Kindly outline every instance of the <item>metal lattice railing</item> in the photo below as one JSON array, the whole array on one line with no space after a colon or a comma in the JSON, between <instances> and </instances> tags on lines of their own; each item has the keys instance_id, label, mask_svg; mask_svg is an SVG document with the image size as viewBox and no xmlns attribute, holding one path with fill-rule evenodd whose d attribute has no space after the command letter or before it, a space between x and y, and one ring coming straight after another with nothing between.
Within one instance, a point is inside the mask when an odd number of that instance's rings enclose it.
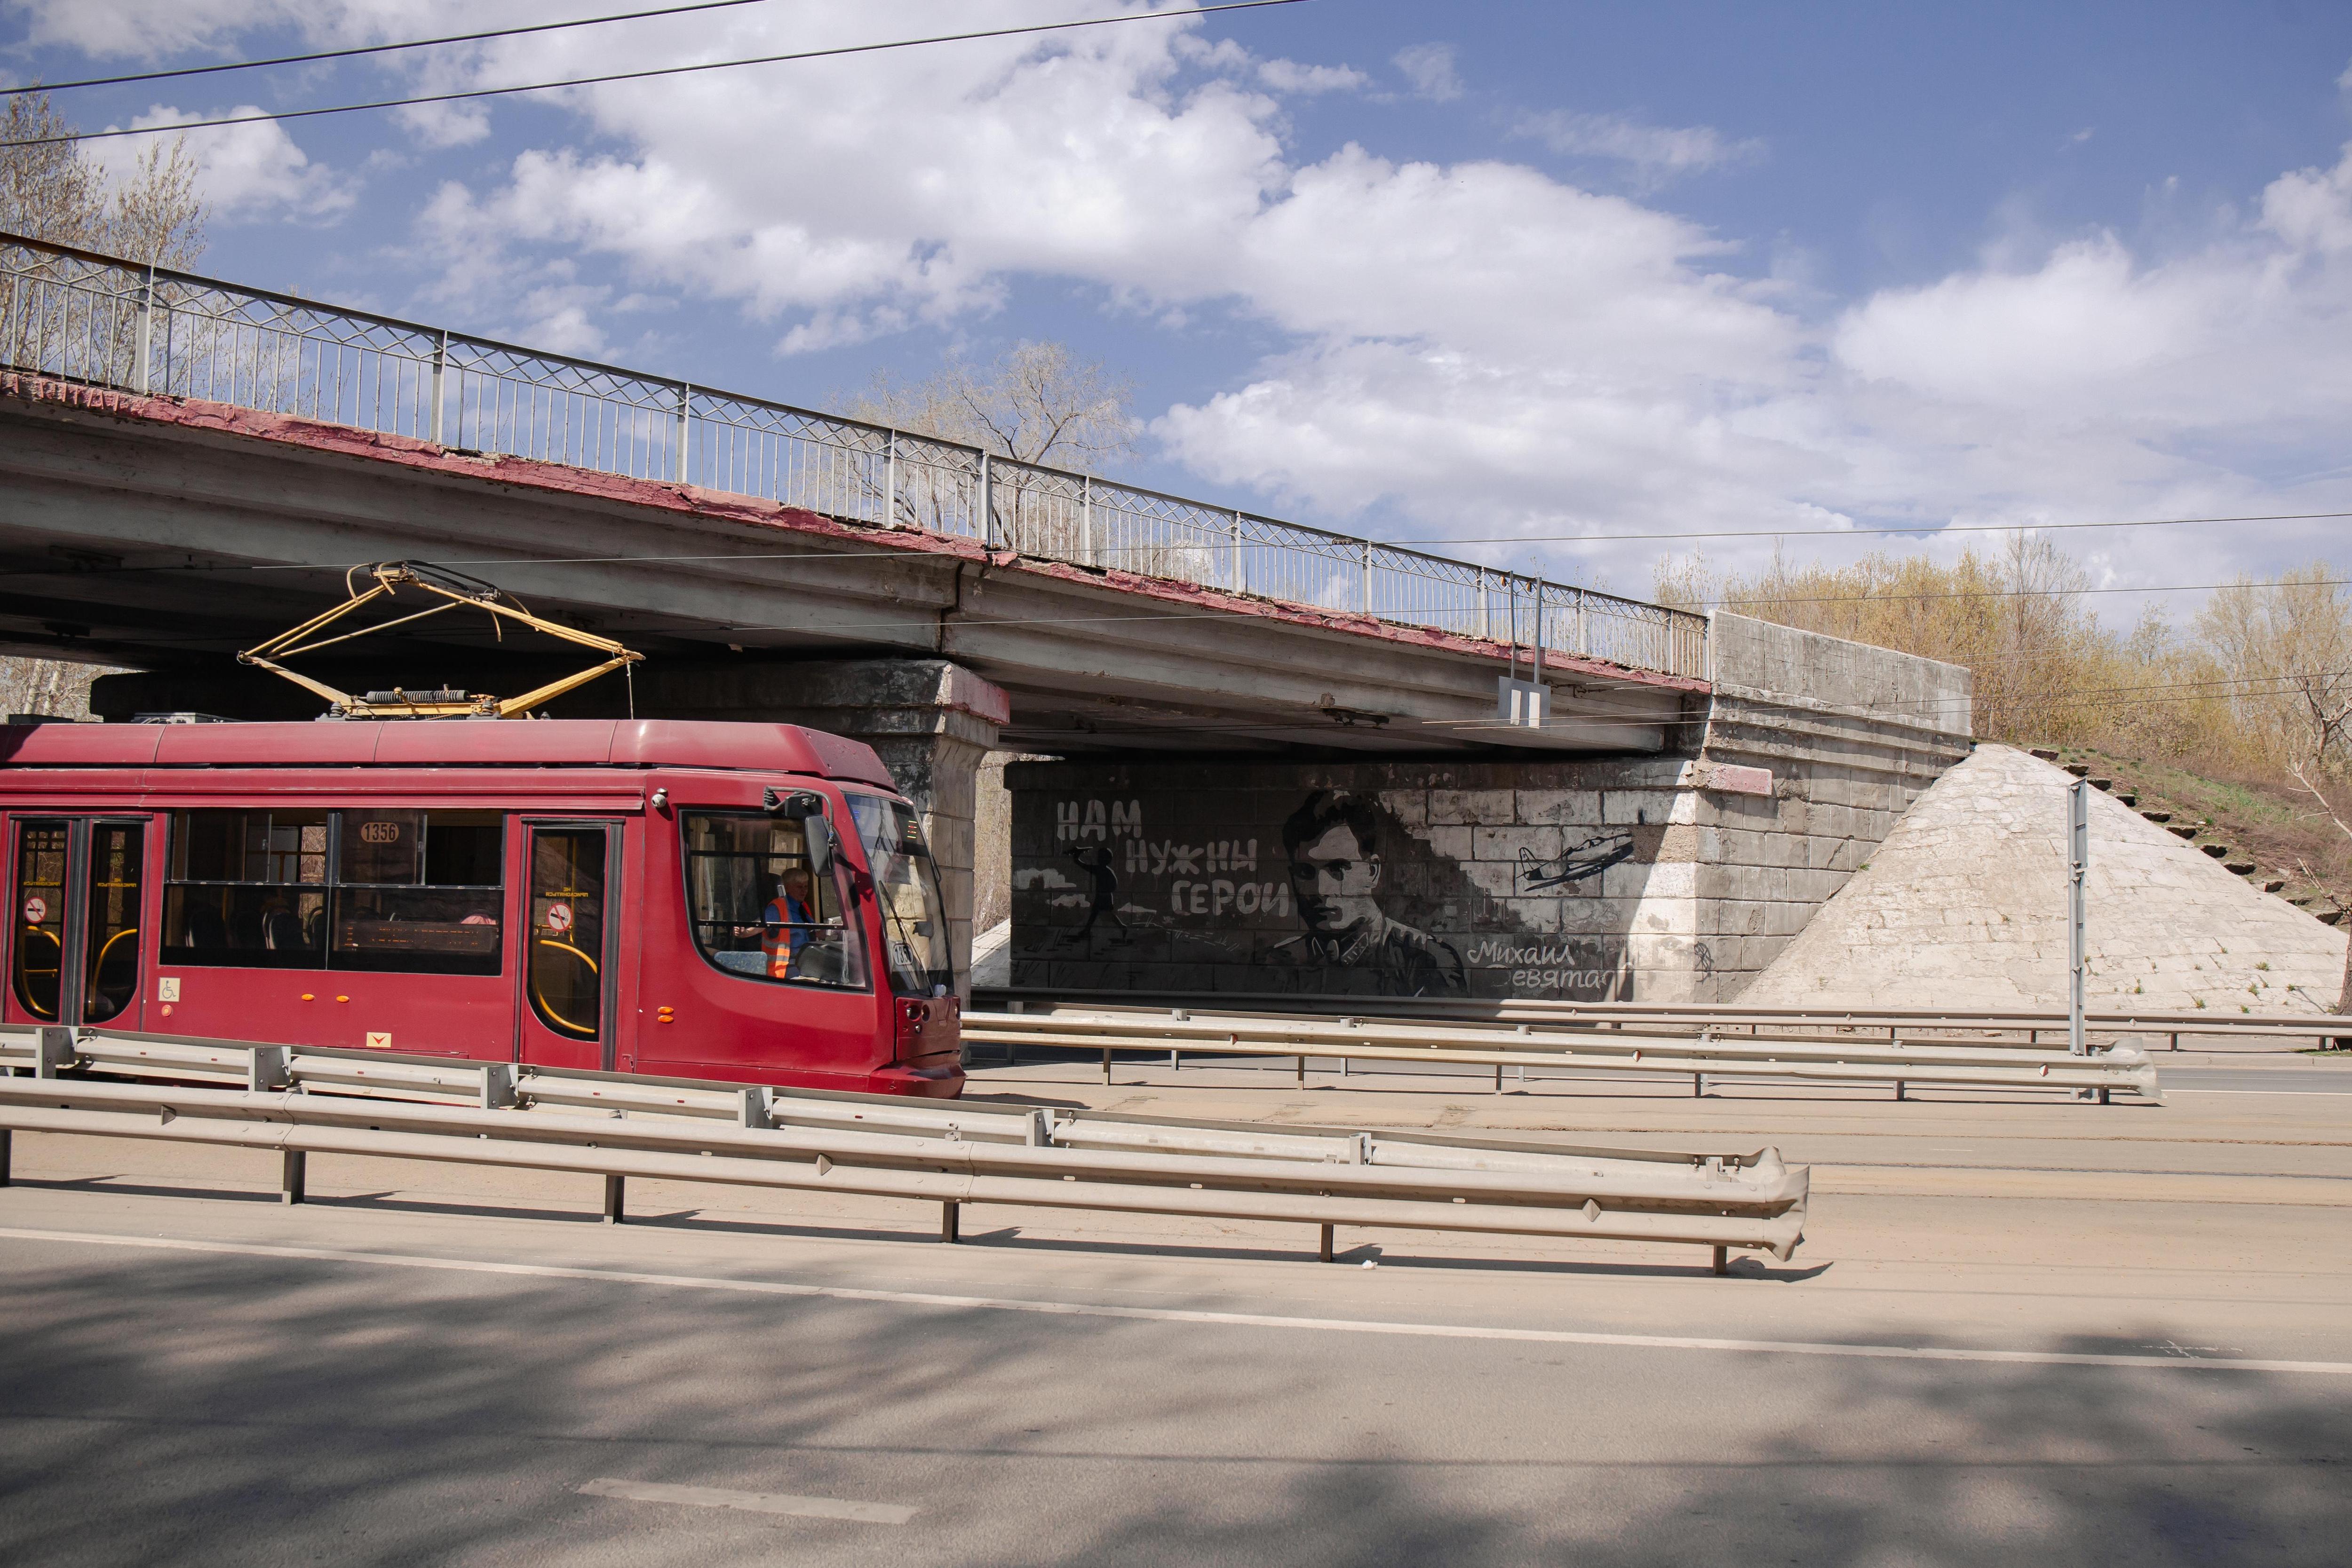
<instances>
[{"instance_id":1,"label":"metal lattice railing","mask_svg":"<svg viewBox=\"0 0 2352 1568\"><path fill-rule=\"evenodd\" d=\"M131 392L217 402L492 453L759 497L848 520L971 538L1039 558L1169 580L1479 638L1580 653L1627 667L1693 678L1706 675L1705 617L1008 458L950 442L0 234L0 365L45 376Z\"/></svg>"}]
</instances>

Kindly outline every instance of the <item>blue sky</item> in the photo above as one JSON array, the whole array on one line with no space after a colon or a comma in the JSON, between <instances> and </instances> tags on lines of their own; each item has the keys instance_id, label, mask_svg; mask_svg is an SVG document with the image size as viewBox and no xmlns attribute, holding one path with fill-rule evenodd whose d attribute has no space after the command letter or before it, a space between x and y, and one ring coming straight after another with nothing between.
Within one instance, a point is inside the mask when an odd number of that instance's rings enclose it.
<instances>
[{"instance_id":1,"label":"blue sky","mask_svg":"<svg viewBox=\"0 0 2352 1568\"><path fill-rule=\"evenodd\" d=\"M803 403L1031 338L1059 338L1136 377L1144 482L1384 537L1473 539L1462 552L1641 593L1665 532L1761 531L1698 546L1717 567L1751 567L1773 549L1843 559L1884 544L1853 527L1916 526L1916 549L1954 550L1937 527L2352 508L2352 9L2339 5L1405 5L1389 0L1315 0L1275 10L730 72L454 111L382 113L190 134L219 214L203 270ZM1102 0L769 0L698 19L634 23L419 56L64 95L84 128L891 37L1130 9ZM0 0L0 40L19 80L222 59L623 9L590 0ZM2069 534L2106 587L2150 589L2351 553L2343 521Z\"/></svg>"}]
</instances>

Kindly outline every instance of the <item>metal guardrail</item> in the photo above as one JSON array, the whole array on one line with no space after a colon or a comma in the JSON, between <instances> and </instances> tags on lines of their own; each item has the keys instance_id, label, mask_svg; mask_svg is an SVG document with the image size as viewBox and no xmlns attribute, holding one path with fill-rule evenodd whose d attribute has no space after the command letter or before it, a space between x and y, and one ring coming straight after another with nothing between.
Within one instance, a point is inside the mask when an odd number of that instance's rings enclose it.
<instances>
[{"instance_id":1,"label":"metal guardrail","mask_svg":"<svg viewBox=\"0 0 2352 1568\"><path fill-rule=\"evenodd\" d=\"M1130 572L1474 637L1537 645L1696 680L1706 677L1705 617L1014 459L932 437L0 233L0 364L32 373L141 393L197 399L603 472L767 499L844 519L959 537L1042 559Z\"/></svg>"},{"instance_id":2,"label":"metal guardrail","mask_svg":"<svg viewBox=\"0 0 2352 1568\"><path fill-rule=\"evenodd\" d=\"M1603 1030L1634 1026L1663 1032L1884 1030L1892 1038L1940 1030L1996 1036L2023 1036L2027 1044L2041 1044L2040 1035L2066 1033L2069 1019L2062 1010L2007 1009L1754 1008L1737 1004L1584 1003L1509 998L1467 1001L1459 998L1366 998L1366 1012L1437 1022L1533 1024ZM2213 1009L2188 1011L2116 1011L2085 1013L2086 1029L2104 1034L2167 1035L2176 1046L2180 1035L2319 1041L2352 1037L2352 1017L2322 1013L2232 1013ZM984 988L975 991L975 1006L1011 1012L1061 1006L1183 1009L1199 1003L1198 996L1065 989L1048 992ZM1223 993L1214 998L1215 1010L1260 1012L1271 1016L1333 1013L1340 998L1275 994Z\"/></svg>"},{"instance_id":3,"label":"metal guardrail","mask_svg":"<svg viewBox=\"0 0 2352 1568\"><path fill-rule=\"evenodd\" d=\"M0 1030L0 1182L5 1182L7 1132L45 1131L252 1147L279 1153L286 1199L301 1201L310 1153L414 1158L604 1176L606 1218L621 1220L629 1176L938 1201L943 1239L957 1239L961 1207L977 1203L1316 1224L1326 1261L1338 1225L1692 1244L1708 1247L1719 1273L1730 1249L1763 1250L1786 1260L1801 1239L1810 1176L1769 1148L1742 1155L1559 1147L1494 1140L1142 1118L1049 1108L908 1100L350 1051L325 1051L49 1028Z\"/></svg>"},{"instance_id":4,"label":"metal guardrail","mask_svg":"<svg viewBox=\"0 0 2352 1568\"><path fill-rule=\"evenodd\" d=\"M1752 1037L1655 1031L1567 1030L1529 1023L1426 1022L1411 1019L1328 1018L1216 1010L1081 1008L1005 1013L969 1010L961 1016L965 1041L1013 1050L1024 1046L1101 1050L1107 1082L1116 1051L1296 1057L1302 1083L1307 1059L1493 1066L1499 1092L1504 1068L1541 1066L1583 1072L1688 1076L1695 1094L1704 1094L1707 1080L1890 1085L1901 1099L1910 1085L2093 1092L2103 1103L2118 1089L2160 1104L2162 1092L2147 1051L2126 1041L2078 1057L2050 1049L1937 1040L1862 1040L1823 1035Z\"/></svg>"}]
</instances>

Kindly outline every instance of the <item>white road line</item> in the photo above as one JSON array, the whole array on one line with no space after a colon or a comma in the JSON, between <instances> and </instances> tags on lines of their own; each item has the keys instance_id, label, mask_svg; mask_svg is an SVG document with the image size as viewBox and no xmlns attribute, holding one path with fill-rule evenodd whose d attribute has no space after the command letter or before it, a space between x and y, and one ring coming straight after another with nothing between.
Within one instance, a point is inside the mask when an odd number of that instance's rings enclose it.
<instances>
[{"instance_id":1,"label":"white road line","mask_svg":"<svg viewBox=\"0 0 2352 1568\"><path fill-rule=\"evenodd\" d=\"M782 1494L751 1492L604 1478L590 1481L575 1489L580 1494L796 1516L846 1520L875 1523L905 1524L919 1511L911 1507Z\"/></svg>"},{"instance_id":2,"label":"white road line","mask_svg":"<svg viewBox=\"0 0 2352 1568\"><path fill-rule=\"evenodd\" d=\"M1138 1307L788 1283L762 1281L244 1243L0 1228L0 1239L362 1264L384 1267L750 1293L963 1310L983 1310L1176 1323L1419 1337L1921 1361L2352 1375L2352 1363L1955 1348L1633 1334L1559 1330L1301 1317L1182 1309Z\"/></svg>"}]
</instances>

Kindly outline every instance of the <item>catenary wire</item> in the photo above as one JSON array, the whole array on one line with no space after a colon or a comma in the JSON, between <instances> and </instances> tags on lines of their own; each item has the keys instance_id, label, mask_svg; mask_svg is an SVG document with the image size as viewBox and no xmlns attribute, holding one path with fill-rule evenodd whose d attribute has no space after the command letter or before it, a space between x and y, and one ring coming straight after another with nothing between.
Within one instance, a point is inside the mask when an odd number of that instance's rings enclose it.
<instances>
[{"instance_id":1,"label":"catenary wire","mask_svg":"<svg viewBox=\"0 0 2352 1568\"><path fill-rule=\"evenodd\" d=\"M763 0L695 0L691 3L564 21L525 25L404 42L355 46L301 54L49 83L38 82L0 89L0 97L148 82L331 60L423 48L767 3Z\"/></svg>"},{"instance_id":2,"label":"catenary wire","mask_svg":"<svg viewBox=\"0 0 2352 1568\"><path fill-rule=\"evenodd\" d=\"M1942 536L1947 534L2028 533L2089 528L2165 527L2352 518L2352 510L2292 514L2047 523L2024 522L1968 525L1923 524L1900 527L1812 529L1727 530L1630 534L1539 534L1393 539L1383 542L1396 545L1618 542L1675 539L1781 538L1830 538L1895 535Z\"/></svg>"},{"instance_id":3,"label":"catenary wire","mask_svg":"<svg viewBox=\"0 0 2352 1568\"><path fill-rule=\"evenodd\" d=\"M592 85L665 78L727 68L864 54L938 44L1031 35L1305 3L1308 0L1223 0L1219 4L1007 27L601 74L536 83L416 95L341 105L322 106L186 121L170 125L102 131L0 141L0 149L41 146L131 136L171 134L188 131L467 100Z\"/></svg>"}]
</instances>

